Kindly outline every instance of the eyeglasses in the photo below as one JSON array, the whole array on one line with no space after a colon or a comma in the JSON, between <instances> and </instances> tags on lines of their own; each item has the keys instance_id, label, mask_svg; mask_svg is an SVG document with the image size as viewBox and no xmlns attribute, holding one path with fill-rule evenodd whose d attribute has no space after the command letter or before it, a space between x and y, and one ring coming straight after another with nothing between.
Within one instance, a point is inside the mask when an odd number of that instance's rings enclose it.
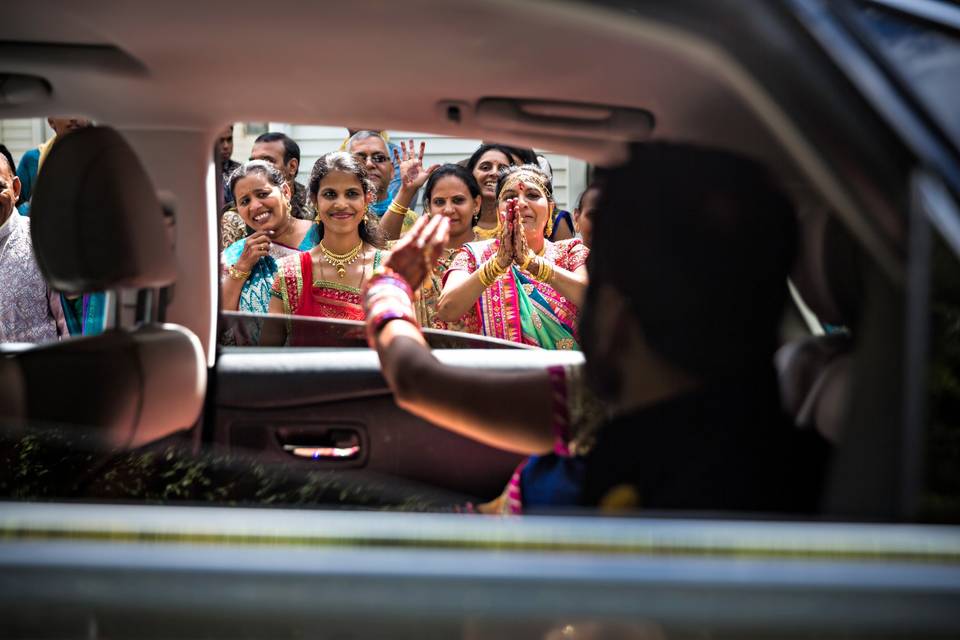
<instances>
[{"instance_id":1,"label":"eyeglasses","mask_svg":"<svg viewBox=\"0 0 960 640\"><path fill-rule=\"evenodd\" d=\"M354 154L361 163L366 164L368 160L376 164L383 164L389 162L389 157L382 153L376 153L369 155L363 152Z\"/></svg>"}]
</instances>

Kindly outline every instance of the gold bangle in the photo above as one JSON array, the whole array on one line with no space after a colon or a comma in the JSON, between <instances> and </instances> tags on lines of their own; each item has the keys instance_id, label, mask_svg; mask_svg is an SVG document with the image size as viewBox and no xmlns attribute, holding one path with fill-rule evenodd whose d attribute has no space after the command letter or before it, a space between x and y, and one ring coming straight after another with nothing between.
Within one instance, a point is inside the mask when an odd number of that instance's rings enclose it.
<instances>
[{"instance_id":1,"label":"gold bangle","mask_svg":"<svg viewBox=\"0 0 960 640\"><path fill-rule=\"evenodd\" d=\"M535 256L534 252L532 250L528 249L527 253L523 262L520 266L521 269L526 271L528 266Z\"/></svg>"},{"instance_id":2,"label":"gold bangle","mask_svg":"<svg viewBox=\"0 0 960 640\"><path fill-rule=\"evenodd\" d=\"M542 258L538 258L537 263L536 273L532 275L539 281L543 283L548 284L553 274L553 267L550 262Z\"/></svg>"},{"instance_id":3,"label":"gold bangle","mask_svg":"<svg viewBox=\"0 0 960 640\"><path fill-rule=\"evenodd\" d=\"M387 209L388 212L396 213L402 216L406 216L410 209L396 202L396 200L392 200L390 204Z\"/></svg>"},{"instance_id":4,"label":"gold bangle","mask_svg":"<svg viewBox=\"0 0 960 640\"><path fill-rule=\"evenodd\" d=\"M229 265L227 271L229 276L234 279L240 281L245 281L250 276L251 272L249 271L244 271L237 268L233 265Z\"/></svg>"}]
</instances>

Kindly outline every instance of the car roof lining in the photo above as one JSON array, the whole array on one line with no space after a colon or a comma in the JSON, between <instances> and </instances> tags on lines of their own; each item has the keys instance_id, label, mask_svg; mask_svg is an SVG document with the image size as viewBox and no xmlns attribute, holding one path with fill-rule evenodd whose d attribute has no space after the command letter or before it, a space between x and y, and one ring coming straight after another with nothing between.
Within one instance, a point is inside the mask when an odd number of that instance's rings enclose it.
<instances>
[{"instance_id":1,"label":"car roof lining","mask_svg":"<svg viewBox=\"0 0 960 640\"><path fill-rule=\"evenodd\" d=\"M383 4L367 0L319 7L281 1L270 14L286 17L281 34L265 31L261 20L229 2L146 4L129 10L124 3L68 4L39 0L19 7L12 20L0 25L0 46L18 54L0 57L0 72L36 73L54 87L50 100L41 104L0 105L2 118L75 112L122 129L213 131L227 121L273 121L411 130L537 146L602 165L622 159L625 145L518 128L513 133L491 128L471 117L471 109L485 98L568 99L572 95L589 96L589 103L647 109L656 116L655 137L728 148L761 158L782 176L796 198L827 201L894 281L903 282L902 258L870 221L860 205L769 93L726 50L686 29L635 11L626 20L624 11L569 2L518 4L502 0L485 3L438 5L421 0ZM283 38L283 65L274 53L244 50L239 43L263 43L266 35ZM469 107L459 123L443 117L443 105L451 100ZM293 86L272 84L278 73L305 79ZM362 36L353 29L361 16L380 15L378 22L364 21ZM642 82L611 81L611 76L629 75ZM531 48L531 25L550 38L537 37ZM74 59L63 60L65 51L83 52ZM98 56L109 64L91 65L86 61Z\"/></svg>"}]
</instances>

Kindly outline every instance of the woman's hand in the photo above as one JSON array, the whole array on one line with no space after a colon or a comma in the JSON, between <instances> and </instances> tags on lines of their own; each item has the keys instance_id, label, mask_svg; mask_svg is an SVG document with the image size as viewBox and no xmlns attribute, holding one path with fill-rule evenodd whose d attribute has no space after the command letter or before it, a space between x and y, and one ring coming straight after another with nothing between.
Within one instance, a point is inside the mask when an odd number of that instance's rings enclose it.
<instances>
[{"instance_id":1,"label":"woman's hand","mask_svg":"<svg viewBox=\"0 0 960 640\"><path fill-rule=\"evenodd\" d=\"M235 265L237 269L248 272L252 270L259 260L261 258L269 254L272 232L268 231L257 231L246 238L242 252Z\"/></svg>"},{"instance_id":2,"label":"woman's hand","mask_svg":"<svg viewBox=\"0 0 960 640\"><path fill-rule=\"evenodd\" d=\"M506 201L506 211L500 226L500 230L498 235L499 245L495 258L499 266L503 269L507 269L516 258L517 247L516 242L516 233L515 228L519 225L517 219L517 198L512 198Z\"/></svg>"},{"instance_id":3,"label":"woman's hand","mask_svg":"<svg viewBox=\"0 0 960 640\"><path fill-rule=\"evenodd\" d=\"M419 219L394 247L384 264L406 280L415 291L429 274L444 248L449 236L449 220L444 216L423 217Z\"/></svg>"},{"instance_id":4,"label":"woman's hand","mask_svg":"<svg viewBox=\"0 0 960 640\"><path fill-rule=\"evenodd\" d=\"M408 149L407 143L400 142L402 153L395 150L394 159L398 166L403 188L414 191L423 186L431 174L439 165L433 165L425 170L423 166L425 148L425 142L420 143L419 155L414 153L414 142L411 138Z\"/></svg>"},{"instance_id":5,"label":"woman's hand","mask_svg":"<svg viewBox=\"0 0 960 640\"><path fill-rule=\"evenodd\" d=\"M525 228L518 214L516 214L516 221L514 225L513 240L515 248L514 257L514 261L517 265L522 267L526 262L530 256L531 251L527 242Z\"/></svg>"}]
</instances>

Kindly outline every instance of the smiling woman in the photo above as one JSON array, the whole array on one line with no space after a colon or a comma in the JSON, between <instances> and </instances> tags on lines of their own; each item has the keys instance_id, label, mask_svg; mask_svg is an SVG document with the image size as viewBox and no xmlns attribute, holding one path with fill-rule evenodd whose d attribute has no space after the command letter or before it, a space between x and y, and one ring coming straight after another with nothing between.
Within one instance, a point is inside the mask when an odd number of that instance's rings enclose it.
<instances>
[{"instance_id":1,"label":"smiling woman","mask_svg":"<svg viewBox=\"0 0 960 640\"><path fill-rule=\"evenodd\" d=\"M277 270L277 260L300 251L305 251L315 246L320 236L316 225L312 222L293 218L291 213L290 190L281 173L270 163L258 160L248 162L238 167L230 177L229 188L235 199L238 214L254 232L248 237L233 243L223 251L222 295L224 309L258 313L267 313L270 299L269 287Z\"/></svg>"},{"instance_id":2,"label":"smiling woman","mask_svg":"<svg viewBox=\"0 0 960 640\"><path fill-rule=\"evenodd\" d=\"M320 241L313 249L281 259L273 284L269 313L362 321L364 317L360 302L360 291L363 283L383 260L385 242L376 220L366 210L374 197L375 189L364 168L353 154L336 151L321 156L312 169L307 196L316 210ZM261 344L280 344L284 338L271 330L265 329ZM295 332L287 337L292 344L300 344Z\"/></svg>"}]
</instances>

